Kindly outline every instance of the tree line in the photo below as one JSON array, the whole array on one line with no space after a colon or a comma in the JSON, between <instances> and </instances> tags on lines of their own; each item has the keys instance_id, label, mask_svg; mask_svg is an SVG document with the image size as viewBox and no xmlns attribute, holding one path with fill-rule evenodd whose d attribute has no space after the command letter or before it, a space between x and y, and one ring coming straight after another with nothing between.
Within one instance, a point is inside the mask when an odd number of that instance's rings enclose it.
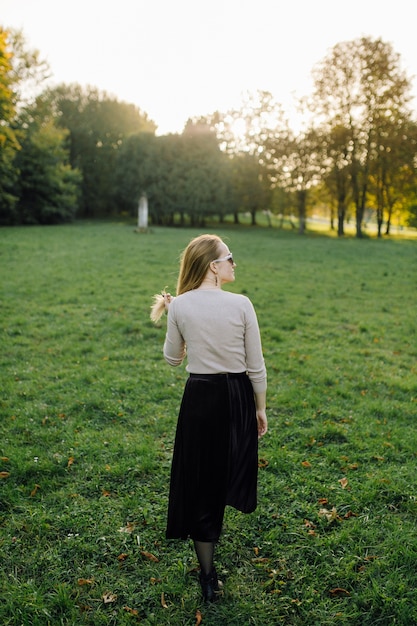
<instances>
[{"instance_id":1,"label":"tree line","mask_svg":"<svg viewBox=\"0 0 417 626\"><path fill-rule=\"evenodd\" d=\"M214 215L221 221L231 214L237 223L242 213L249 214L254 225L259 212L293 220L302 234L310 212L326 211L332 227L342 237L348 219L355 222L357 237L362 237L364 222L370 214L376 219L378 236L389 233L394 217L403 225L417 226L417 126L411 104L411 85L391 44L367 37L336 45L313 70L314 87L311 96L299 102L306 120L301 130L293 131L282 107L269 92L261 91L248 95L237 109L188 120L181 134L156 135L157 124L135 105L119 101L93 87L83 88L76 84L43 88L50 70L37 51L27 50L22 32L0 29L0 225L60 223L78 218L95 218L117 215L136 215L140 195L147 195L151 222L160 225L188 224L199 226Z\"/></svg>"}]
</instances>

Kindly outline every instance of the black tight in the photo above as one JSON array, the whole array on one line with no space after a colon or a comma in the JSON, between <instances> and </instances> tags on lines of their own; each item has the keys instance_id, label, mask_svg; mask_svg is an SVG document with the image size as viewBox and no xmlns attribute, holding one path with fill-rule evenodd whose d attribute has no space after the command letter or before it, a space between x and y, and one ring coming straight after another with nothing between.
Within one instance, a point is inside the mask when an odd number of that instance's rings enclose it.
<instances>
[{"instance_id":1,"label":"black tight","mask_svg":"<svg viewBox=\"0 0 417 626\"><path fill-rule=\"evenodd\" d=\"M194 546L197 557L200 564L202 575L209 575L213 568L214 551L215 547L215 542L206 542L194 540Z\"/></svg>"}]
</instances>

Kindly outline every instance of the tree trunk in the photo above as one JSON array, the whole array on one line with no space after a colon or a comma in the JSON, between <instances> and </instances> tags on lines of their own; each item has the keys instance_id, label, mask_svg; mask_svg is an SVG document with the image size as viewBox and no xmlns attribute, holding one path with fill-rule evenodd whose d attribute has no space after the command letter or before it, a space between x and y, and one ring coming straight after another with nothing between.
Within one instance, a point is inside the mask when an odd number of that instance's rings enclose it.
<instances>
[{"instance_id":1,"label":"tree trunk","mask_svg":"<svg viewBox=\"0 0 417 626\"><path fill-rule=\"evenodd\" d=\"M362 233L362 216L361 216L359 211L357 209L356 216L356 237L358 238L362 238L363 234Z\"/></svg>"},{"instance_id":2,"label":"tree trunk","mask_svg":"<svg viewBox=\"0 0 417 626\"><path fill-rule=\"evenodd\" d=\"M301 190L297 192L298 215L299 221L299 234L302 235L304 234L306 226L306 206L307 190Z\"/></svg>"},{"instance_id":3,"label":"tree trunk","mask_svg":"<svg viewBox=\"0 0 417 626\"><path fill-rule=\"evenodd\" d=\"M380 238L382 237L383 214L383 213L381 209L377 209L377 237Z\"/></svg>"},{"instance_id":4,"label":"tree trunk","mask_svg":"<svg viewBox=\"0 0 417 626\"><path fill-rule=\"evenodd\" d=\"M337 215L338 221L338 228L337 232L339 238L340 237L344 236L344 231L345 209L345 204L344 199L339 198L338 205Z\"/></svg>"}]
</instances>

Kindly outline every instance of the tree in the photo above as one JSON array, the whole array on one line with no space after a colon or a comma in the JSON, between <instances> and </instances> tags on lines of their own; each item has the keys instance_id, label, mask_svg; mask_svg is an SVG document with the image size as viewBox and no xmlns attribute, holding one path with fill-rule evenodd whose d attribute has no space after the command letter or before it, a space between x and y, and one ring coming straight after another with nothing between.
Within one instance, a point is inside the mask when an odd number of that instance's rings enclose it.
<instances>
[{"instance_id":1,"label":"tree","mask_svg":"<svg viewBox=\"0 0 417 626\"><path fill-rule=\"evenodd\" d=\"M308 199L310 189L319 183L322 170L320 155L319 134L311 127L310 129L296 136L289 131L285 137L282 133L274 152L274 163L273 174L277 184L289 194L293 196L299 223L299 234L304 234L306 226Z\"/></svg>"},{"instance_id":2,"label":"tree","mask_svg":"<svg viewBox=\"0 0 417 626\"><path fill-rule=\"evenodd\" d=\"M228 209L230 194L229 159L219 148L215 135L204 125L189 122L182 135L174 134L158 137L153 136L148 133L140 133L131 136L124 141L118 153L116 172L116 192L119 202L130 211L136 211L140 194L147 193L151 220L157 224L173 224L177 213L184 224L186 215L193 225L203 225L207 217L216 214L222 217Z\"/></svg>"},{"instance_id":3,"label":"tree","mask_svg":"<svg viewBox=\"0 0 417 626\"><path fill-rule=\"evenodd\" d=\"M20 176L19 187L20 195L18 203L19 223L53 224L72 220L75 216L78 206L78 191L81 175L66 162L68 155L64 145L66 134L52 123L48 124L39 128L33 129L27 133L22 144L22 150L16 158L16 162L20 170Z\"/></svg>"},{"instance_id":4,"label":"tree","mask_svg":"<svg viewBox=\"0 0 417 626\"><path fill-rule=\"evenodd\" d=\"M417 228L417 204L414 204L409 207L409 212L407 222L408 226L415 228Z\"/></svg>"},{"instance_id":5,"label":"tree","mask_svg":"<svg viewBox=\"0 0 417 626\"><path fill-rule=\"evenodd\" d=\"M287 132L288 125L283 112L281 105L277 103L269 92L259 90L254 93L247 93L239 108L230 110L224 114L216 112L204 119L209 128L215 132L221 149L232 158L232 166L234 174L237 178L234 182L235 198L239 202L238 211L251 212L252 224L256 225L256 212L267 208L271 197L271 190L274 186L272 171L274 166L274 152L283 132ZM249 176L247 180L240 178L245 176L245 169ZM236 210L235 215L235 221L239 221Z\"/></svg>"},{"instance_id":6,"label":"tree","mask_svg":"<svg viewBox=\"0 0 417 626\"><path fill-rule=\"evenodd\" d=\"M330 127L342 127L346 135L348 151L347 152L350 182L356 213L356 237L362 237L362 225L367 199L372 160L377 158L376 143L379 127L388 118L393 117L400 118L408 115L407 106L410 100L410 83L401 69L399 55L394 52L391 45L377 39L363 37L356 40L337 44L324 59L313 70L315 87L312 102L316 114L322 117Z\"/></svg>"},{"instance_id":7,"label":"tree","mask_svg":"<svg viewBox=\"0 0 417 626\"><path fill-rule=\"evenodd\" d=\"M134 105L121 102L91 87L84 89L78 85L62 85L46 92L42 95L54 110L61 127L69 130L69 140L71 165L81 170L83 176L81 202L82 213L86 216L111 214L118 211L117 199L114 192L117 154L123 143L130 135L140 132L155 132L156 125Z\"/></svg>"},{"instance_id":8,"label":"tree","mask_svg":"<svg viewBox=\"0 0 417 626\"><path fill-rule=\"evenodd\" d=\"M69 155L66 145L68 131L58 128L53 117L41 99L22 110L17 122L21 130L21 142L22 148L15 160L16 166L19 170L18 194L19 198L17 205L19 216L19 223L53 224L73 220L78 207L78 197L81 175L78 170L71 168L69 161Z\"/></svg>"},{"instance_id":9,"label":"tree","mask_svg":"<svg viewBox=\"0 0 417 626\"><path fill-rule=\"evenodd\" d=\"M378 126L378 137L376 143L377 156L373 162L370 174L370 189L377 217L378 237L382 237L382 227L385 215L386 219L386 229L385 234L389 234L393 214L396 208L400 210L404 204L406 196L412 191L416 181L415 161L417 156L417 125L409 119L390 117Z\"/></svg>"},{"instance_id":10,"label":"tree","mask_svg":"<svg viewBox=\"0 0 417 626\"><path fill-rule=\"evenodd\" d=\"M235 155L231 158L231 162L233 177L233 186L236 203L240 210L251 214L252 225L256 225L256 212L261 209L266 209L270 198L270 193L265 180L265 170L260 164L258 158L253 154L243 152ZM235 222L237 222L237 213L235 217Z\"/></svg>"},{"instance_id":11,"label":"tree","mask_svg":"<svg viewBox=\"0 0 417 626\"><path fill-rule=\"evenodd\" d=\"M50 113L36 97L42 83L48 76L49 71L47 63L40 59L38 51L27 50L24 37L20 31L0 31L0 111L1 115L0 132L1 139L0 174L0 223L52 223L72 218L77 206L77 187L79 183L78 173L71 170L68 164L68 154L65 147L66 135L55 126L55 121Z\"/></svg>"},{"instance_id":12,"label":"tree","mask_svg":"<svg viewBox=\"0 0 417 626\"><path fill-rule=\"evenodd\" d=\"M17 197L15 191L15 186L18 175L14 162L15 156L20 149L20 145L15 130L11 127L16 112L15 105L16 94L13 90L13 68L12 63L13 55L10 49L9 40L10 36L8 32L0 28L0 224L14 223L17 219L16 208Z\"/></svg>"},{"instance_id":13,"label":"tree","mask_svg":"<svg viewBox=\"0 0 417 626\"><path fill-rule=\"evenodd\" d=\"M335 198L337 209L337 232L339 237L344 235L344 226L349 199L350 184L349 161L349 131L343 126L334 125L328 129L327 133L323 130L322 139L323 137L322 148L323 159L326 171L324 178L326 186L334 200Z\"/></svg>"}]
</instances>

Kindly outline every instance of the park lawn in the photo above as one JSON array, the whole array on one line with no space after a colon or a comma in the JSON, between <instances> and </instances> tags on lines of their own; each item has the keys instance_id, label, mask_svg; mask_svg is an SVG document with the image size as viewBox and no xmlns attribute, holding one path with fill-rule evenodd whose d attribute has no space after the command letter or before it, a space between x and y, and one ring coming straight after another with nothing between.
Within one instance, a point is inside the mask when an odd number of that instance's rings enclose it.
<instances>
[{"instance_id":1,"label":"park lawn","mask_svg":"<svg viewBox=\"0 0 417 626\"><path fill-rule=\"evenodd\" d=\"M416 528L417 382L417 243L415 239L339 239L314 232L301 237L286 230L216 225L206 229L224 236L237 261L236 282L226 288L249 296L257 309L268 373L268 433L260 443L258 511L246 516L228 508L217 554L218 569L224 582L224 596L218 604L207 607L201 602L195 555L189 542L166 541L164 536L170 464L178 409L186 376L185 367L171 368L161 359L165 320L156 328L148 317L153 294L166 286L174 294L180 252L198 230L157 228L138 234L132 224L114 221L50 227L4 228L0 231L1 297L0 546L0 622L2 626L89 625L192 625L257 625L409 625L417 623L417 539Z\"/></svg>"}]
</instances>

